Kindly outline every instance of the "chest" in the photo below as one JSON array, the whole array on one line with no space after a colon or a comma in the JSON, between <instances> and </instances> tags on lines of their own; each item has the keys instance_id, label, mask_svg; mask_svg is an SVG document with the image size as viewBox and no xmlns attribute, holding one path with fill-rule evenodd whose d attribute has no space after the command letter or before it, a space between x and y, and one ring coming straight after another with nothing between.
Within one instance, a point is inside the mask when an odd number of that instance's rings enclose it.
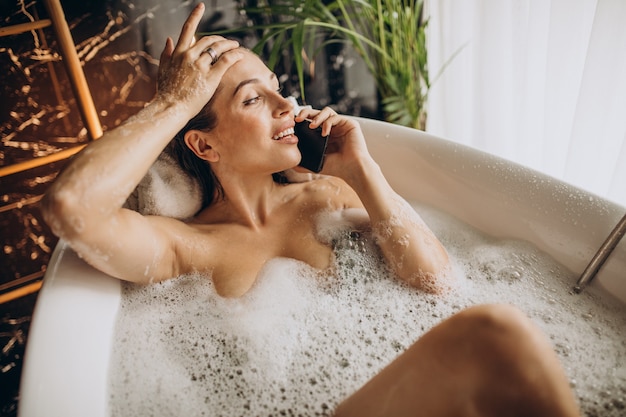
<instances>
[{"instance_id":1,"label":"chest","mask_svg":"<svg viewBox=\"0 0 626 417\"><path fill-rule=\"evenodd\" d=\"M260 271L269 260L280 257L295 259L304 262L317 269L324 269L330 266L332 259L332 249L327 245L319 241L316 236L315 223L309 219L297 218L284 218L273 222L255 230L238 226L229 226L211 234L210 238L214 249L209 253L194 254L194 270L211 270L213 282L218 293L223 296L230 297L237 297L243 295L253 286Z\"/></svg>"}]
</instances>

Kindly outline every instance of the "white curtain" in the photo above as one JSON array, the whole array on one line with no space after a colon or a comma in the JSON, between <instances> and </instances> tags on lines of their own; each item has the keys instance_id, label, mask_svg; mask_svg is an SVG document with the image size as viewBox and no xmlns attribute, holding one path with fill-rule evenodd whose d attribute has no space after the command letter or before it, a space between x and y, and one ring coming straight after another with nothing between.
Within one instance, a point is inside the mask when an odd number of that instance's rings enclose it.
<instances>
[{"instance_id":1,"label":"white curtain","mask_svg":"<svg viewBox=\"0 0 626 417\"><path fill-rule=\"evenodd\" d=\"M434 134L487 151L538 170L626 206L626 0L430 0L427 6L429 17L429 65L432 79L450 58L454 56L430 90L427 130Z\"/></svg>"}]
</instances>

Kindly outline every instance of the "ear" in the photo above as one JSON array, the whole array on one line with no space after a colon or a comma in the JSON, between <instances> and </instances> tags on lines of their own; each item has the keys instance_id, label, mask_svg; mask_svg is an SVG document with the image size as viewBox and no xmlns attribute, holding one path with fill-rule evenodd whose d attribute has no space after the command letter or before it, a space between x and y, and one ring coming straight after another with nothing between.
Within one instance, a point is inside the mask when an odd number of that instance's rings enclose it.
<instances>
[{"instance_id":1,"label":"ear","mask_svg":"<svg viewBox=\"0 0 626 417\"><path fill-rule=\"evenodd\" d=\"M186 132L184 138L187 145L198 157L209 162L216 162L220 159L220 155L210 143L212 137L208 133L197 130L191 130Z\"/></svg>"}]
</instances>

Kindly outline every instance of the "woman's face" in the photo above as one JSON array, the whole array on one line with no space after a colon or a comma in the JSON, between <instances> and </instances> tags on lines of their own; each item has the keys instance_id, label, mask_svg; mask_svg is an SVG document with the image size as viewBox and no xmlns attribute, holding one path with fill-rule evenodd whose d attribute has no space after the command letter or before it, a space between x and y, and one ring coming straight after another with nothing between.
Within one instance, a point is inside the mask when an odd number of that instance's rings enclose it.
<instances>
[{"instance_id":1,"label":"woman's face","mask_svg":"<svg viewBox=\"0 0 626 417\"><path fill-rule=\"evenodd\" d=\"M244 58L230 68L223 77L220 86L215 96L212 108L217 117L217 127L211 131L213 146L219 155L219 162L223 166L245 172L267 174L281 171L295 166L299 163L301 156L297 146L297 138L293 135L294 117L292 104L281 95L278 79L255 54L246 50Z\"/></svg>"}]
</instances>

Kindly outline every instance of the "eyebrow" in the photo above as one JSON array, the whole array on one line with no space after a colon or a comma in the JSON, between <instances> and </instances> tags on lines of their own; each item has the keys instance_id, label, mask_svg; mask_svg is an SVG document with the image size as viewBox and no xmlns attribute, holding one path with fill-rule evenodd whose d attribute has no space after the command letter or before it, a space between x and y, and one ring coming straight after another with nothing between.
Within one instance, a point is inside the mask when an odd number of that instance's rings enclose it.
<instances>
[{"instance_id":1,"label":"eyebrow","mask_svg":"<svg viewBox=\"0 0 626 417\"><path fill-rule=\"evenodd\" d=\"M257 78L253 78L251 79L243 80L238 84L233 93L233 97L237 94L240 89L249 84L258 83L261 81ZM272 72L269 78L271 80L270 81L277 78L276 74Z\"/></svg>"}]
</instances>

